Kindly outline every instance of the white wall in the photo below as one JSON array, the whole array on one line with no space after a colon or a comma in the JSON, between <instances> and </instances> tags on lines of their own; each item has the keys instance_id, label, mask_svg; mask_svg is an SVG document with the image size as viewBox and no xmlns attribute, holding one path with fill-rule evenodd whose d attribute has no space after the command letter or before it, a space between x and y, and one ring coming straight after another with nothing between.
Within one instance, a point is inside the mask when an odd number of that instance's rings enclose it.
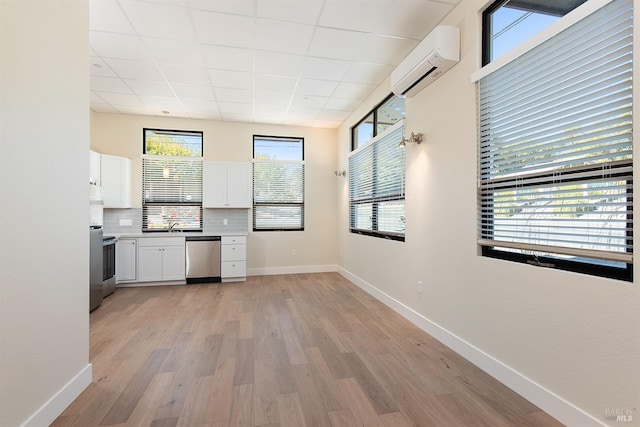
<instances>
[{"instance_id":1,"label":"white wall","mask_svg":"<svg viewBox=\"0 0 640 427\"><path fill-rule=\"evenodd\" d=\"M92 379L88 362L89 292L88 173L89 121L88 30L88 2L75 0L60 1L11 0L0 2L0 222L2 229L0 252L0 426L18 426L31 418L30 425L48 425Z\"/></svg>"},{"instance_id":2,"label":"white wall","mask_svg":"<svg viewBox=\"0 0 640 427\"><path fill-rule=\"evenodd\" d=\"M335 269L337 240L336 221L336 178L333 172L336 168L336 129L325 129L256 124L98 113L91 112L91 146L95 151L127 157L132 160L132 195L134 207L141 207L142 179L141 157L143 128L163 128L204 131L204 160L251 162L253 153L253 134L266 135L303 137L305 146L305 230L301 232L294 231L280 232L249 232L247 248L247 265L249 274L267 274L283 272L301 272L329 268ZM297 255L291 255L294 249Z\"/></svg>"},{"instance_id":3,"label":"white wall","mask_svg":"<svg viewBox=\"0 0 640 427\"><path fill-rule=\"evenodd\" d=\"M346 180L339 188L339 263L346 273L388 300L415 312L424 324L446 329L453 342L467 343L470 355L488 355L540 386L529 397L544 396L539 390L545 389L580 409L546 407L565 422L575 425L603 422L607 408L630 408L635 411L631 425L640 425L640 294L636 284L541 268L478 256L476 241L476 107L475 88L469 77L478 65L480 27L478 12L488 1L484 0L464 0L442 23L461 27L462 38L462 61L414 98L407 100L407 131L424 132L426 136L424 144L407 147L406 243L395 242L347 233L348 194ZM349 129L390 92L390 82L385 82L338 131L340 168L346 167L350 143ZM424 281L424 292L418 295L415 283ZM580 418L581 409L591 416ZM636 68L636 81L640 75Z\"/></svg>"}]
</instances>

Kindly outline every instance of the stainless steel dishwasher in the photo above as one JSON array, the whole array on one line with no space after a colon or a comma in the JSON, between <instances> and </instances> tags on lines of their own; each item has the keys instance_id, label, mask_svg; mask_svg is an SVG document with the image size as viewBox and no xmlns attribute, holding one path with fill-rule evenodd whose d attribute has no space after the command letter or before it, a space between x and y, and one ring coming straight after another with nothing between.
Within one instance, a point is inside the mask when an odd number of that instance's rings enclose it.
<instances>
[{"instance_id":1,"label":"stainless steel dishwasher","mask_svg":"<svg viewBox=\"0 0 640 427\"><path fill-rule=\"evenodd\" d=\"M198 283L221 282L221 240L220 236L186 236L186 282L189 284Z\"/></svg>"}]
</instances>

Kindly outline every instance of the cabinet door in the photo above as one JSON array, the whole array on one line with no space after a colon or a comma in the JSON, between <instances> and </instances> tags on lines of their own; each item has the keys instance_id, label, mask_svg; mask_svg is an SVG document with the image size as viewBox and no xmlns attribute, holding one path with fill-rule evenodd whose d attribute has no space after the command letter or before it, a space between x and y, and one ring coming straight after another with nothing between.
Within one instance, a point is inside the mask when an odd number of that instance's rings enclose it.
<instances>
[{"instance_id":1,"label":"cabinet door","mask_svg":"<svg viewBox=\"0 0 640 427\"><path fill-rule=\"evenodd\" d=\"M101 157L101 177L104 208L131 208L131 190L130 186L131 172L131 163L129 159L121 157L102 154Z\"/></svg>"},{"instance_id":2,"label":"cabinet door","mask_svg":"<svg viewBox=\"0 0 640 427\"><path fill-rule=\"evenodd\" d=\"M184 280L186 276L185 273L185 246L166 246L162 248L163 257L162 272L163 280Z\"/></svg>"},{"instance_id":3,"label":"cabinet door","mask_svg":"<svg viewBox=\"0 0 640 427\"><path fill-rule=\"evenodd\" d=\"M252 206L251 165L250 163L227 163L227 199L228 207L239 208L249 208Z\"/></svg>"},{"instance_id":4,"label":"cabinet door","mask_svg":"<svg viewBox=\"0 0 640 427\"><path fill-rule=\"evenodd\" d=\"M116 282L135 281L136 279L136 261L137 247L135 239L120 239L116 244Z\"/></svg>"},{"instance_id":5,"label":"cabinet door","mask_svg":"<svg viewBox=\"0 0 640 427\"><path fill-rule=\"evenodd\" d=\"M142 246L138 248L138 279L140 282L151 281L158 281L163 280L163 263L162 248L153 246Z\"/></svg>"},{"instance_id":6,"label":"cabinet door","mask_svg":"<svg viewBox=\"0 0 640 427\"><path fill-rule=\"evenodd\" d=\"M215 162L205 161L203 164L203 207L208 208L217 208L226 207L226 164L221 162Z\"/></svg>"}]
</instances>

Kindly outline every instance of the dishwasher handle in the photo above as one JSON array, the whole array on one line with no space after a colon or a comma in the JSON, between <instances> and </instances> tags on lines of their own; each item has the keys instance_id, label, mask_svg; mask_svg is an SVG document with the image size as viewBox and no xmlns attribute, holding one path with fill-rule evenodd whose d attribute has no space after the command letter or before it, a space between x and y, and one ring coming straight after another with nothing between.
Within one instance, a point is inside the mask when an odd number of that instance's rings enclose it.
<instances>
[{"instance_id":1,"label":"dishwasher handle","mask_svg":"<svg viewBox=\"0 0 640 427\"><path fill-rule=\"evenodd\" d=\"M219 241L221 240L221 236L186 236L185 239L187 242L190 241Z\"/></svg>"}]
</instances>

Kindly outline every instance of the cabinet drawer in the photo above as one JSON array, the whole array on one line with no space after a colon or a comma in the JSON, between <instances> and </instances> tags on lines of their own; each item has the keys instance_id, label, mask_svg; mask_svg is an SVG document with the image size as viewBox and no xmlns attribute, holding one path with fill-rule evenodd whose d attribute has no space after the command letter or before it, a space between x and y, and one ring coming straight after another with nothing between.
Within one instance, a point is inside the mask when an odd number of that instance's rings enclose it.
<instances>
[{"instance_id":1,"label":"cabinet drawer","mask_svg":"<svg viewBox=\"0 0 640 427\"><path fill-rule=\"evenodd\" d=\"M153 247L176 246L185 246L185 237L144 237L138 239L138 247Z\"/></svg>"},{"instance_id":2,"label":"cabinet drawer","mask_svg":"<svg viewBox=\"0 0 640 427\"><path fill-rule=\"evenodd\" d=\"M246 236L223 236L222 235L221 240L222 245L233 245L242 244L242 245L246 244Z\"/></svg>"},{"instance_id":3,"label":"cabinet drawer","mask_svg":"<svg viewBox=\"0 0 640 427\"><path fill-rule=\"evenodd\" d=\"M246 245L221 245L221 261L246 261Z\"/></svg>"},{"instance_id":4,"label":"cabinet drawer","mask_svg":"<svg viewBox=\"0 0 640 427\"><path fill-rule=\"evenodd\" d=\"M246 261L222 261L221 264L221 278L236 277L242 277L246 276Z\"/></svg>"}]
</instances>

